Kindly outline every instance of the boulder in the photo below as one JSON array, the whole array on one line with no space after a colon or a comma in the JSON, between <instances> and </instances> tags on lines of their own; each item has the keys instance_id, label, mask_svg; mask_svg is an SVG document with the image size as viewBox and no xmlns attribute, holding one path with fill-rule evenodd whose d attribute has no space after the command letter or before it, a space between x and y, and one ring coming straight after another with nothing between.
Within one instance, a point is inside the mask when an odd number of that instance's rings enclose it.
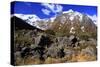
<instances>
[{"instance_id":1,"label":"boulder","mask_svg":"<svg viewBox=\"0 0 100 67\"><path fill-rule=\"evenodd\" d=\"M23 49L22 47L21 54L22 59L23 58L29 55L30 55L31 48L29 47L24 47Z\"/></svg>"},{"instance_id":2,"label":"boulder","mask_svg":"<svg viewBox=\"0 0 100 67\"><path fill-rule=\"evenodd\" d=\"M44 55L45 48L41 47L37 47L35 48L30 51L31 55L35 58L37 58L41 60L44 60L43 54Z\"/></svg>"},{"instance_id":3,"label":"boulder","mask_svg":"<svg viewBox=\"0 0 100 67\"><path fill-rule=\"evenodd\" d=\"M70 42L71 42L70 46L73 47L79 46L79 38L73 35L72 34L69 38Z\"/></svg>"},{"instance_id":4,"label":"boulder","mask_svg":"<svg viewBox=\"0 0 100 67\"><path fill-rule=\"evenodd\" d=\"M57 58L55 57L59 56L57 54L59 51L60 50L56 47L52 48L48 48L46 53L47 57Z\"/></svg>"},{"instance_id":5,"label":"boulder","mask_svg":"<svg viewBox=\"0 0 100 67\"><path fill-rule=\"evenodd\" d=\"M57 53L59 58L61 58L65 56L65 53L63 48L61 49L59 49L58 53Z\"/></svg>"},{"instance_id":6,"label":"boulder","mask_svg":"<svg viewBox=\"0 0 100 67\"><path fill-rule=\"evenodd\" d=\"M72 49L64 49L64 52L66 56L70 56L75 53L74 52Z\"/></svg>"},{"instance_id":7,"label":"boulder","mask_svg":"<svg viewBox=\"0 0 100 67\"><path fill-rule=\"evenodd\" d=\"M96 55L97 51L96 53L96 48L94 49L95 48L88 46L90 47L86 47L86 48L81 50L82 53L87 54L91 56L92 56Z\"/></svg>"},{"instance_id":8,"label":"boulder","mask_svg":"<svg viewBox=\"0 0 100 67\"><path fill-rule=\"evenodd\" d=\"M60 43L61 46L62 44L63 48L68 46L69 44L70 46L70 42L68 38L69 37L63 37L63 38Z\"/></svg>"},{"instance_id":9,"label":"boulder","mask_svg":"<svg viewBox=\"0 0 100 67\"><path fill-rule=\"evenodd\" d=\"M75 36L74 35L70 35L69 38L70 42Z\"/></svg>"},{"instance_id":10,"label":"boulder","mask_svg":"<svg viewBox=\"0 0 100 67\"><path fill-rule=\"evenodd\" d=\"M97 46L97 41L95 39L91 38L90 37L88 43L91 45Z\"/></svg>"},{"instance_id":11,"label":"boulder","mask_svg":"<svg viewBox=\"0 0 100 67\"><path fill-rule=\"evenodd\" d=\"M41 35L36 38L35 39L35 44L39 46L43 47L47 46L48 48L53 42L50 38L50 37L45 35Z\"/></svg>"}]
</instances>

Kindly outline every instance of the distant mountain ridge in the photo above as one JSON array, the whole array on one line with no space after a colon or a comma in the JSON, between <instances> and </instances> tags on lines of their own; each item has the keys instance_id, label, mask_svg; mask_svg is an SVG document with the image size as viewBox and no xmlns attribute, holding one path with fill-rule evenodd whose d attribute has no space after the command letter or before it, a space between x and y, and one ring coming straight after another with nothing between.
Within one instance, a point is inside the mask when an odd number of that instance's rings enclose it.
<instances>
[{"instance_id":1,"label":"distant mountain ridge","mask_svg":"<svg viewBox=\"0 0 100 67\"><path fill-rule=\"evenodd\" d=\"M38 16L33 14L32 15L24 15L24 14L13 14L12 17L15 16L23 20L27 23L31 25L36 27L42 29L42 30L46 30L47 29L46 22L54 22L54 21L56 17L52 17L48 19L48 18L45 18L45 19L40 19ZM42 24L41 26L39 22L42 22L41 24ZM40 27L43 26L43 27ZM45 24L43 25L43 24ZM40 25L40 26L39 25Z\"/></svg>"},{"instance_id":2,"label":"distant mountain ridge","mask_svg":"<svg viewBox=\"0 0 100 67\"><path fill-rule=\"evenodd\" d=\"M67 31L69 33L73 34L81 32L89 32L87 33L97 32L97 27L94 22L95 21L91 19L88 15L84 14L81 13L76 11L70 10L62 12L60 14L54 17L47 19L49 18L41 19L37 16L35 15L31 15L17 14L12 15L12 17L15 16L21 19L27 23L32 27L32 26L42 30L46 30L50 29L56 31L54 32L60 31L58 32L63 32Z\"/></svg>"},{"instance_id":3,"label":"distant mountain ridge","mask_svg":"<svg viewBox=\"0 0 100 67\"><path fill-rule=\"evenodd\" d=\"M11 19L11 23L14 24L15 29L21 29L19 30L24 29L29 29L33 30L36 29L40 31L43 31L40 29L36 28L36 27L31 25L27 23L23 20L15 16L14 15Z\"/></svg>"}]
</instances>

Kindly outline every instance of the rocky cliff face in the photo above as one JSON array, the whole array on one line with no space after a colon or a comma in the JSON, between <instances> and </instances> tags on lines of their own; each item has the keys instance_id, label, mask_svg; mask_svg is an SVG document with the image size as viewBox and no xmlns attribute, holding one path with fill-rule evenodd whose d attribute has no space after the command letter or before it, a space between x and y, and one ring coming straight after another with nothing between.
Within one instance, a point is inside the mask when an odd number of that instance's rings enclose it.
<instances>
[{"instance_id":1,"label":"rocky cliff face","mask_svg":"<svg viewBox=\"0 0 100 67\"><path fill-rule=\"evenodd\" d=\"M58 16L56 18L52 24L51 22L51 26L52 30L56 31L57 33L57 30L60 34L60 32L65 33L73 34L86 33L90 34L94 32L96 33L97 32L97 28L95 24L93 23L92 19L90 19L87 15L79 13L79 12L70 11L68 12L64 12L62 13Z\"/></svg>"}]
</instances>

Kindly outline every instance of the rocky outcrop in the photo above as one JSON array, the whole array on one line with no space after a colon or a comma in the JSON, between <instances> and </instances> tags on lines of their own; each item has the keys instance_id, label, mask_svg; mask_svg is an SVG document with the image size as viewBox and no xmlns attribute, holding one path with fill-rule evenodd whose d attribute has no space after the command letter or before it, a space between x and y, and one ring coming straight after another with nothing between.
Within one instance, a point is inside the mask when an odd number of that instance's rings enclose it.
<instances>
[{"instance_id":1,"label":"rocky outcrop","mask_svg":"<svg viewBox=\"0 0 100 67\"><path fill-rule=\"evenodd\" d=\"M92 54L92 57L97 55L96 48L96 44L97 46L96 40L93 38L88 38L88 40L84 40L79 38L79 37L75 35L65 36L52 36L48 34L41 32L37 32L37 34L34 34L35 31L33 30L30 31L30 30L26 32L24 31L23 30L24 34L19 34L22 36L20 37L25 36L30 36L30 39L29 37L25 39L20 39L16 38L15 41L18 42L14 45L16 45L15 48L16 49L14 55L17 58L14 60L18 61L16 60L22 59L24 60L30 57L32 59L38 59L38 61L43 63L44 62L48 61L51 59L47 60L49 58L56 59L56 62L58 58L60 63L61 62L64 61L62 62L68 61L66 62L75 61L80 61L76 59L73 58L76 58L77 55L79 59L80 54L88 55L91 56ZM18 64L17 61L16 63Z\"/></svg>"}]
</instances>

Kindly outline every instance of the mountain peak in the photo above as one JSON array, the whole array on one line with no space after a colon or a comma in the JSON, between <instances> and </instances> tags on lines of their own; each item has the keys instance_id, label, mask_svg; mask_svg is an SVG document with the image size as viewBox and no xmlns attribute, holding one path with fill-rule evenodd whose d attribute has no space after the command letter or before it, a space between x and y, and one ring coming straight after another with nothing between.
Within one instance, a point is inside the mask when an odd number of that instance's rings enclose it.
<instances>
[{"instance_id":1,"label":"mountain peak","mask_svg":"<svg viewBox=\"0 0 100 67\"><path fill-rule=\"evenodd\" d=\"M83 24L84 22L84 25L86 20L89 21L89 22L85 24L90 24L89 23L90 21L93 25L92 21L96 23L96 16L94 16L92 17L81 13L77 11L75 11L71 9L67 11L63 11L63 13L59 15L54 16L50 18L45 18L41 19L41 18L34 14L14 14L11 16L15 16L25 21L27 22L25 23L27 23L38 28L42 30L45 30L53 26L50 26L55 23L55 21L59 22L58 21L62 24L69 24L70 25L71 23L71 28L74 24L77 25L75 24L79 25ZM82 29L84 32L83 28L82 26ZM83 22L83 23L79 23L82 22Z\"/></svg>"},{"instance_id":2,"label":"mountain peak","mask_svg":"<svg viewBox=\"0 0 100 67\"><path fill-rule=\"evenodd\" d=\"M83 14L79 12L75 11L71 9L67 11L62 12L64 13L62 14L68 14L70 17L71 22L76 16L78 16L80 21L82 21L82 18Z\"/></svg>"},{"instance_id":3,"label":"mountain peak","mask_svg":"<svg viewBox=\"0 0 100 67\"><path fill-rule=\"evenodd\" d=\"M85 32L92 33L94 31L95 32L96 31L96 27L92 19L87 16L89 15L85 14L75 11L71 10L67 10L69 11L64 12L57 17L56 18L53 24L52 25L52 29L56 29L54 30L59 32L60 31L65 33L66 30L66 33L77 34L75 33L81 32Z\"/></svg>"},{"instance_id":4,"label":"mountain peak","mask_svg":"<svg viewBox=\"0 0 100 67\"><path fill-rule=\"evenodd\" d=\"M62 12L64 13L62 14L67 13L71 13L75 12L71 9L67 11Z\"/></svg>"}]
</instances>

